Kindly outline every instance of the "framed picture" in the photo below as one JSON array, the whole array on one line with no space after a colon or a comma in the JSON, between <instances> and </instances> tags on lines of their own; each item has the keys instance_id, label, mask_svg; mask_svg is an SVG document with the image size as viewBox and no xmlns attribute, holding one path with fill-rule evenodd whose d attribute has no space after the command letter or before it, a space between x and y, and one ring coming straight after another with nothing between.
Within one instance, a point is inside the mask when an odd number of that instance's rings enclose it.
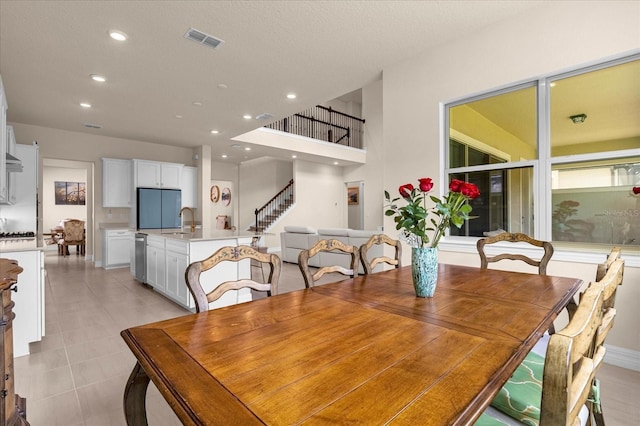
<instances>
[{"instance_id":1,"label":"framed picture","mask_svg":"<svg viewBox=\"0 0 640 426\"><path fill-rule=\"evenodd\" d=\"M226 206L228 206L230 204L231 198L231 192L229 188L225 188L222 190L221 197L222 203Z\"/></svg>"},{"instance_id":2,"label":"framed picture","mask_svg":"<svg viewBox=\"0 0 640 426\"><path fill-rule=\"evenodd\" d=\"M348 190L348 205L358 205L359 203L359 187L349 187Z\"/></svg>"},{"instance_id":3,"label":"framed picture","mask_svg":"<svg viewBox=\"0 0 640 426\"><path fill-rule=\"evenodd\" d=\"M55 205L86 205L86 182L71 182L55 181L54 183Z\"/></svg>"},{"instance_id":4,"label":"framed picture","mask_svg":"<svg viewBox=\"0 0 640 426\"><path fill-rule=\"evenodd\" d=\"M211 202L216 203L219 201L220 197L220 190L218 186L217 185L213 185L210 190L210 196Z\"/></svg>"}]
</instances>

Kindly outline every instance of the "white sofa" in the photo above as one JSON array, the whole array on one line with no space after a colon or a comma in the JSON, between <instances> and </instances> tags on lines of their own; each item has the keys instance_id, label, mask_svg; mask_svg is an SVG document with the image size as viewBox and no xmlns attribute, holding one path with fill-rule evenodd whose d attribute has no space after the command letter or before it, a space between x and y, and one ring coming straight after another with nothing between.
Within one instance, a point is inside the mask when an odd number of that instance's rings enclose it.
<instances>
[{"instance_id":1,"label":"white sofa","mask_svg":"<svg viewBox=\"0 0 640 426\"><path fill-rule=\"evenodd\" d=\"M298 256L301 250L308 249L312 247L317 241L324 239L336 239L348 245L359 247L367 241L373 235L380 233L379 231L369 231L355 230L344 228L320 228L316 231L314 228L299 226L286 226L281 234L281 253L283 261L291 263L298 263ZM309 259L309 266L318 267L332 265L339 265L349 268L349 256L347 255L335 252L323 252ZM373 246L369 252L369 257L375 257L383 255L383 246ZM384 269L382 265L378 265L374 270L375 271ZM364 273L362 265L358 265L360 274Z\"/></svg>"}]
</instances>

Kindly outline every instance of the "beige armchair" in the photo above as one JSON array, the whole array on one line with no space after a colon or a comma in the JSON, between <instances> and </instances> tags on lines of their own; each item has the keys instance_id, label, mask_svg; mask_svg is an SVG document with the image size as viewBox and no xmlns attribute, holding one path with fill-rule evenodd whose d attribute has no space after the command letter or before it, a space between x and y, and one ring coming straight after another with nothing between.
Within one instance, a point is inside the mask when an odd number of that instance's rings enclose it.
<instances>
[{"instance_id":1,"label":"beige armchair","mask_svg":"<svg viewBox=\"0 0 640 426\"><path fill-rule=\"evenodd\" d=\"M57 240L59 247L59 252L65 256L69 255L69 251L68 247L75 245L76 247L76 254L85 255L86 245L85 222L77 219L69 219L64 222L63 228L62 237Z\"/></svg>"}]
</instances>

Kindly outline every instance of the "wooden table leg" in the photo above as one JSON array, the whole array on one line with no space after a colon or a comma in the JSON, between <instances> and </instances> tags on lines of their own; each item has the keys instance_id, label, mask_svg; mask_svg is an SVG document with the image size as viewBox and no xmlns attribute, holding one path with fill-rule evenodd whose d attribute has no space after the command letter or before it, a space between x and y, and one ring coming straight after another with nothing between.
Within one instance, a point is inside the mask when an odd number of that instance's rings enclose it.
<instances>
[{"instance_id":1,"label":"wooden table leg","mask_svg":"<svg viewBox=\"0 0 640 426\"><path fill-rule=\"evenodd\" d=\"M136 362L125 388L124 397L123 401L125 418L128 426L147 426L146 407L145 403L147 390L150 379L138 361Z\"/></svg>"}]
</instances>

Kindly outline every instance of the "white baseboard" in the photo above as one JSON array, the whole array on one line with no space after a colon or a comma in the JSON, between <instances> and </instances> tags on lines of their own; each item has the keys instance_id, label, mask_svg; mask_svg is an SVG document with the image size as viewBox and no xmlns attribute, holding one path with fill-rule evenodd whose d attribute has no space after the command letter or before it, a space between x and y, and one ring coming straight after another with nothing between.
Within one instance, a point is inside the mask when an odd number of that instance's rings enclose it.
<instances>
[{"instance_id":1,"label":"white baseboard","mask_svg":"<svg viewBox=\"0 0 640 426\"><path fill-rule=\"evenodd\" d=\"M628 369L636 371L640 371L640 352L605 344L606 350L604 361L605 363Z\"/></svg>"}]
</instances>

